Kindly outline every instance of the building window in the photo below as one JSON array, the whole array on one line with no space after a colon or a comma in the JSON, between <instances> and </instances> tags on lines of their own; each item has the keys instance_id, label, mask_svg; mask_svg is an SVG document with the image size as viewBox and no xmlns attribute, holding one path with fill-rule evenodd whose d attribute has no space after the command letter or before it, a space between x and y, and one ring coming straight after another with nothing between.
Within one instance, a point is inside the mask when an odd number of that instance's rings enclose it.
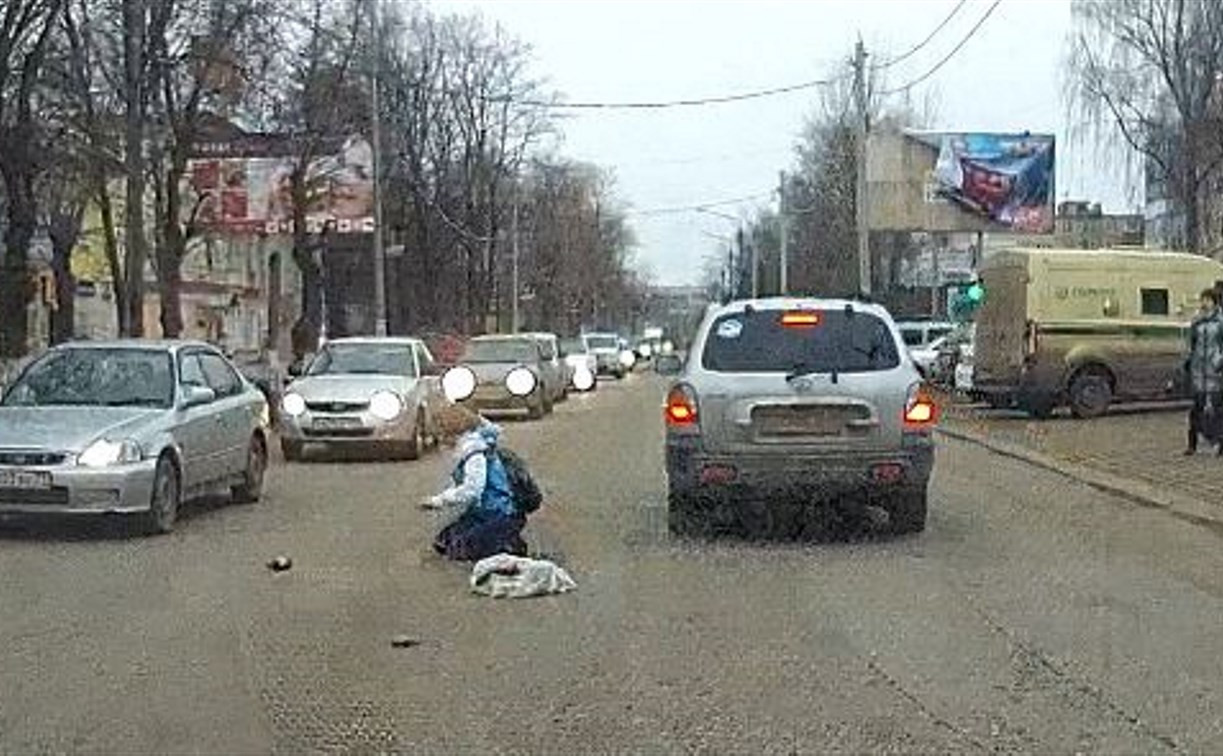
<instances>
[{"instance_id":1,"label":"building window","mask_svg":"<svg viewBox=\"0 0 1223 756\"><path fill-rule=\"evenodd\" d=\"M1140 290L1141 294L1141 311L1143 315L1169 315L1169 291L1166 289L1147 289L1145 288Z\"/></svg>"}]
</instances>

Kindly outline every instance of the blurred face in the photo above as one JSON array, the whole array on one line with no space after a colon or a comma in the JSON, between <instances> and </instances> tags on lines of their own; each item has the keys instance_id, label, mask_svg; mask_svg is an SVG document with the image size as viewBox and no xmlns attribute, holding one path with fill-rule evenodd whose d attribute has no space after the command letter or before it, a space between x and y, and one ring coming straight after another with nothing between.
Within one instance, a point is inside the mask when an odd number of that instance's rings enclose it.
<instances>
[{"instance_id":1,"label":"blurred face","mask_svg":"<svg viewBox=\"0 0 1223 756\"><path fill-rule=\"evenodd\" d=\"M1204 313L1210 312L1216 308L1216 302L1210 297L1203 296L1200 301L1200 310Z\"/></svg>"},{"instance_id":2,"label":"blurred face","mask_svg":"<svg viewBox=\"0 0 1223 756\"><path fill-rule=\"evenodd\" d=\"M479 426L480 420L479 416L474 413L459 406L451 405L442 410L436 418L440 439L445 445L453 445L463 435Z\"/></svg>"}]
</instances>

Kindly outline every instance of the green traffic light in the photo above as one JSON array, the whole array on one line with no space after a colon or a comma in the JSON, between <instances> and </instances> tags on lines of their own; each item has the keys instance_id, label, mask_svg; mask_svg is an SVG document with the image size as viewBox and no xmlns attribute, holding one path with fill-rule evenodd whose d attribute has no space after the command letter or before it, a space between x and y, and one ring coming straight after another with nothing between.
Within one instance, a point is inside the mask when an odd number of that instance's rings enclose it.
<instances>
[{"instance_id":1,"label":"green traffic light","mask_svg":"<svg viewBox=\"0 0 1223 756\"><path fill-rule=\"evenodd\" d=\"M965 293L967 298L970 302L977 303L981 302L983 300L985 293L984 287L979 284L972 284L967 289Z\"/></svg>"}]
</instances>

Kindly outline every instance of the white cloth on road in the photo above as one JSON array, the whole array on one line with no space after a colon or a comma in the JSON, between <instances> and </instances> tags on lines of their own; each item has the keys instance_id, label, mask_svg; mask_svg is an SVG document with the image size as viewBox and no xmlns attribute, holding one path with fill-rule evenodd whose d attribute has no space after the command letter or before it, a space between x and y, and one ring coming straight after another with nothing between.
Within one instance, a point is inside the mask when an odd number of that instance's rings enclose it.
<instances>
[{"instance_id":1,"label":"white cloth on road","mask_svg":"<svg viewBox=\"0 0 1223 756\"><path fill-rule=\"evenodd\" d=\"M496 598L521 598L570 592L576 588L576 583L564 569L549 561L532 559L505 554L498 554L476 562L470 580L471 591Z\"/></svg>"}]
</instances>

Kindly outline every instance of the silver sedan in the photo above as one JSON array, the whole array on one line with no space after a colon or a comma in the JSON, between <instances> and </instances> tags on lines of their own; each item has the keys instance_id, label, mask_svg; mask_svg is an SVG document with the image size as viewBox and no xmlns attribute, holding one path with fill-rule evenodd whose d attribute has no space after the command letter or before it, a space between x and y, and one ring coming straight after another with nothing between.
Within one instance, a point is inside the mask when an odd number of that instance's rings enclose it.
<instances>
[{"instance_id":1,"label":"silver sedan","mask_svg":"<svg viewBox=\"0 0 1223 756\"><path fill-rule=\"evenodd\" d=\"M28 366L0 399L0 514L140 514L150 532L172 531L182 500L225 488L238 502L258 501L268 460L269 414L266 399L218 351L205 343L134 341L70 344L51 349Z\"/></svg>"},{"instance_id":2,"label":"silver sedan","mask_svg":"<svg viewBox=\"0 0 1223 756\"><path fill-rule=\"evenodd\" d=\"M285 391L280 412L282 450L288 461L300 460L306 445L386 452L415 459L436 436L433 418L446 402L441 390L439 372L426 345L416 338L348 338L329 341L300 376Z\"/></svg>"}]
</instances>

